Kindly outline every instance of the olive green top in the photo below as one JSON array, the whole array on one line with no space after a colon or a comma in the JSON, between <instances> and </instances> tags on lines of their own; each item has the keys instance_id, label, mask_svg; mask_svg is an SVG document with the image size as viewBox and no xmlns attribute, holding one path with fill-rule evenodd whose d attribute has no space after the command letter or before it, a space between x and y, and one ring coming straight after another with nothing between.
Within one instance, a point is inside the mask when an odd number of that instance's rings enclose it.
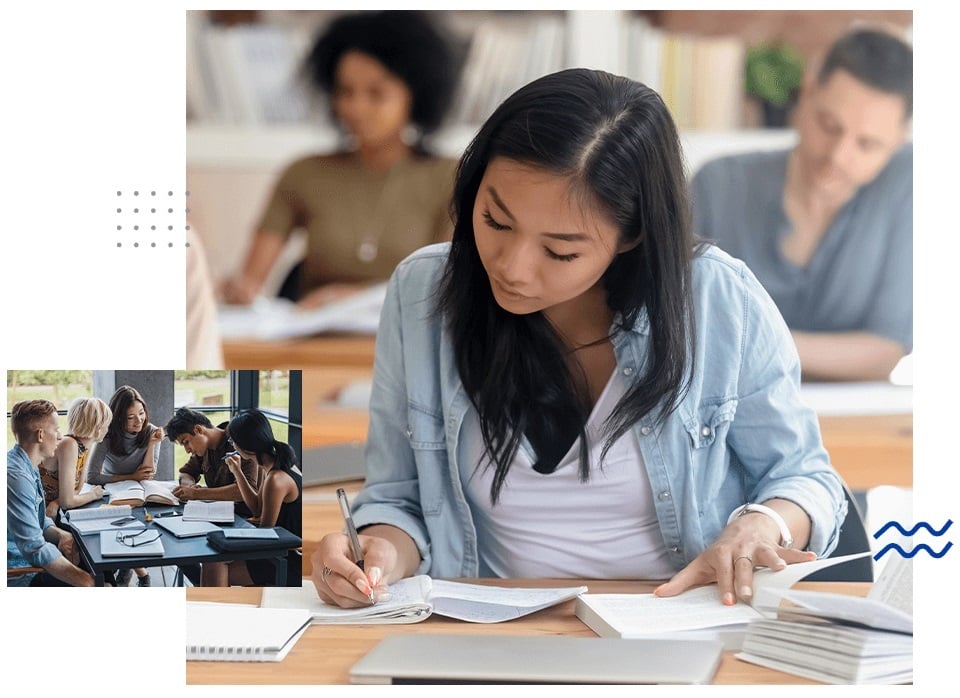
<instances>
[{"instance_id":1,"label":"olive green top","mask_svg":"<svg viewBox=\"0 0 960 698\"><path fill-rule=\"evenodd\" d=\"M305 229L308 239L301 281L303 291L332 282L360 282L386 280L400 261L419 247L451 238L452 226L449 211L457 162L443 158L408 156L384 172L374 172L364 167L355 153L304 157L295 161L281 175L259 225L259 230L288 236L295 228Z\"/></svg>"}]
</instances>

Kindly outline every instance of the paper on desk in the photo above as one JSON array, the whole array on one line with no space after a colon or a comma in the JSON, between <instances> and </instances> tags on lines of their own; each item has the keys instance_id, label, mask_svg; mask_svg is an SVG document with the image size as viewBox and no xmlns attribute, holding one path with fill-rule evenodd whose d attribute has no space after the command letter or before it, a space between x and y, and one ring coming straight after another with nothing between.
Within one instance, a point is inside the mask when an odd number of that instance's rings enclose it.
<instances>
[{"instance_id":1,"label":"paper on desk","mask_svg":"<svg viewBox=\"0 0 960 698\"><path fill-rule=\"evenodd\" d=\"M225 306L218 309L219 334L225 339L245 339L278 340L308 336L324 332L351 332L374 334L378 328L380 312L386 295L386 283L380 283L353 295L312 310L302 310L293 303L285 299L259 297L251 306Z\"/></svg>"}]
</instances>

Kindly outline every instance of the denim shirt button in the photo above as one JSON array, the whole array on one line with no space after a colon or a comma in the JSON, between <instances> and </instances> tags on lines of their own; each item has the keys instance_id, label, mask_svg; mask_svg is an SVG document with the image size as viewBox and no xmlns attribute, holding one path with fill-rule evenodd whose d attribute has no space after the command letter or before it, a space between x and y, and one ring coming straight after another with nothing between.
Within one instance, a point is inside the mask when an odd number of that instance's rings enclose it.
<instances>
[{"instance_id":1,"label":"denim shirt button","mask_svg":"<svg viewBox=\"0 0 960 698\"><path fill-rule=\"evenodd\" d=\"M408 427L405 432L408 438L412 438L413 434L413 430Z\"/></svg>"},{"instance_id":2,"label":"denim shirt button","mask_svg":"<svg viewBox=\"0 0 960 698\"><path fill-rule=\"evenodd\" d=\"M701 434L705 437L706 437L710 436L711 432L711 428L707 425L704 425L701 430Z\"/></svg>"},{"instance_id":3,"label":"denim shirt button","mask_svg":"<svg viewBox=\"0 0 960 698\"><path fill-rule=\"evenodd\" d=\"M681 552L681 548L677 547L674 547L670 549L674 553L679 553Z\"/></svg>"},{"instance_id":4,"label":"denim shirt button","mask_svg":"<svg viewBox=\"0 0 960 698\"><path fill-rule=\"evenodd\" d=\"M624 376L628 376L632 375L633 371L633 367L625 367L622 372Z\"/></svg>"},{"instance_id":5,"label":"denim shirt button","mask_svg":"<svg viewBox=\"0 0 960 698\"><path fill-rule=\"evenodd\" d=\"M650 426L646 425L644 425L640 430L642 435L646 436L650 434L652 430Z\"/></svg>"},{"instance_id":6,"label":"denim shirt button","mask_svg":"<svg viewBox=\"0 0 960 698\"><path fill-rule=\"evenodd\" d=\"M665 501L671 499L671 495L669 491L662 491L658 496L658 497L661 501Z\"/></svg>"}]
</instances>

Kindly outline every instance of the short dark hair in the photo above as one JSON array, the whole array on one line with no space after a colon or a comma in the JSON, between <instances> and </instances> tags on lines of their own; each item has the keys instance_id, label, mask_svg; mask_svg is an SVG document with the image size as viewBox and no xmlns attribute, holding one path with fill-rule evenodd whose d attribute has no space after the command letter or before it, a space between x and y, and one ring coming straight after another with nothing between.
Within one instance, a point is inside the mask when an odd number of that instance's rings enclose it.
<instances>
[{"instance_id":1,"label":"short dark hair","mask_svg":"<svg viewBox=\"0 0 960 698\"><path fill-rule=\"evenodd\" d=\"M202 426L208 428L213 428L212 423L206 415L186 407L181 407L176 410L174 415L168 422L165 427L166 434L170 441L175 443L180 435L193 432L195 426Z\"/></svg>"},{"instance_id":2,"label":"short dark hair","mask_svg":"<svg viewBox=\"0 0 960 698\"><path fill-rule=\"evenodd\" d=\"M856 79L874 89L902 97L905 109L905 118L909 118L912 113L913 79L912 48L909 44L888 32L874 29L858 29L841 36L830 48L817 75L817 83L824 84L837 69L847 71Z\"/></svg>"},{"instance_id":3,"label":"short dark hair","mask_svg":"<svg viewBox=\"0 0 960 698\"><path fill-rule=\"evenodd\" d=\"M17 402L13 407L11 413L11 429L18 442L25 439L31 432L39 427L40 422L51 415L57 413L57 408L53 402L43 399L37 399Z\"/></svg>"},{"instance_id":4,"label":"short dark hair","mask_svg":"<svg viewBox=\"0 0 960 698\"><path fill-rule=\"evenodd\" d=\"M649 322L651 341L649 365L624 396L609 419L604 451L646 414L661 419L674 409L687 388L695 336L691 292L691 261L696 252L689 219L687 187L678 132L665 103L655 91L636 81L595 70L569 69L539 78L509 96L484 123L460 160L454 191L454 232L442 282L438 309L450 329L458 371L465 389L478 411L485 448L496 468L490 496L495 503L522 436L527 437L536 454L535 470L549 473L580 436L580 479L588 479L589 457L585 427L589 412L569 373L565 346L541 312L517 316L498 307L477 250L473 227L473 212L481 179L491 160L499 156L570 178L572 192L603 211L619 228L621 244L632 247L616 256L602 277L608 304L618 318L620 330Z\"/></svg>"},{"instance_id":5,"label":"short dark hair","mask_svg":"<svg viewBox=\"0 0 960 698\"><path fill-rule=\"evenodd\" d=\"M328 95L334 90L338 63L345 52L355 50L375 58L407 85L412 95L411 121L425 133L435 130L441 123L451 103L459 76L460 56L453 43L442 35L436 23L423 11L369 11L339 15L323 30L306 58L305 69L313 85Z\"/></svg>"}]
</instances>

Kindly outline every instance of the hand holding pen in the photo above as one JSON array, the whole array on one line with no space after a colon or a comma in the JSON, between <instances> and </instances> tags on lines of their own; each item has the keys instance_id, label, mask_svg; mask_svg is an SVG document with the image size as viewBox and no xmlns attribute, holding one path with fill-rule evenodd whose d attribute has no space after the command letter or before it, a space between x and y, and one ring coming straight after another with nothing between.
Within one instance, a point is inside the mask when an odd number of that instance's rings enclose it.
<instances>
[{"instance_id":1,"label":"hand holding pen","mask_svg":"<svg viewBox=\"0 0 960 698\"><path fill-rule=\"evenodd\" d=\"M380 586L383 579L384 564L390 567L395 557L391 545L379 538L364 537L367 548L365 552L352 517L345 493L341 488L336 492L345 524L344 533L334 533L324 536L312 558L313 570L313 580L319 596L324 602L345 607L355 607L374 603L385 598L386 594ZM378 561L371 565L370 560Z\"/></svg>"}]
</instances>

